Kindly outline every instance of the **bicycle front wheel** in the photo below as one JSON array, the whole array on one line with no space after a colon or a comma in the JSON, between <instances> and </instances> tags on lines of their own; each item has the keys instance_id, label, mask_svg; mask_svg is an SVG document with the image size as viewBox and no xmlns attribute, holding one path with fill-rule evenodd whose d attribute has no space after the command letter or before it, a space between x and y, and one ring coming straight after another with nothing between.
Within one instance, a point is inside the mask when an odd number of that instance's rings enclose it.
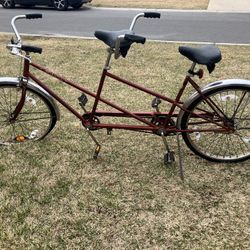
<instances>
[{"instance_id":1,"label":"bicycle front wheel","mask_svg":"<svg viewBox=\"0 0 250 250\"><path fill-rule=\"evenodd\" d=\"M11 115L15 109L21 97L22 89L15 84L7 83L1 83L0 86L0 145L7 145L13 143L21 143L30 141L39 140L43 138L52 130L56 123L57 118L55 110L47 98L46 98L38 92L28 87L26 94L25 102L23 107L21 111L16 120L17 121L11 122L10 119Z\"/></svg>"},{"instance_id":2,"label":"bicycle front wheel","mask_svg":"<svg viewBox=\"0 0 250 250\"><path fill-rule=\"evenodd\" d=\"M189 112L185 112L181 121L181 128L187 130L193 130L193 132L183 132L182 135L187 146L196 154L208 160L216 162L238 162L250 159L250 87L246 86L236 86L232 87L228 86L229 87L223 87L208 91L205 95L207 97L223 112L227 122L234 128L230 132L221 130L224 121L219 117L218 117L214 111L202 97L197 98L193 103L191 103L187 109L200 115L208 120L190 114Z\"/></svg>"}]
</instances>

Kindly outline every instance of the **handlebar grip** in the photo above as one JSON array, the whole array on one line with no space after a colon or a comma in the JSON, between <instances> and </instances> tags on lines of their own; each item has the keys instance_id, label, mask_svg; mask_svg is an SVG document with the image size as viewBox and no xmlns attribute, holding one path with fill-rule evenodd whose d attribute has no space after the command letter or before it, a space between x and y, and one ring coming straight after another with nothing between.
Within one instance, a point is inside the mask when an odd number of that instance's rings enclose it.
<instances>
[{"instance_id":1,"label":"handlebar grip","mask_svg":"<svg viewBox=\"0 0 250 250\"><path fill-rule=\"evenodd\" d=\"M22 45L21 48L21 50L28 52L38 53L41 54L42 52L42 48L28 45Z\"/></svg>"},{"instance_id":2,"label":"handlebar grip","mask_svg":"<svg viewBox=\"0 0 250 250\"><path fill-rule=\"evenodd\" d=\"M144 44L146 42L146 38L141 36L133 35L129 34L125 34L124 38L125 40L133 42L138 43Z\"/></svg>"},{"instance_id":3,"label":"handlebar grip","mask_svg":"<svg viewBox=\"0 0 250 250\"><path fill-rule=\"evenodd\" d=\"M26 19L33 19L42 18L42 14L26 14Z\"/></svg>"},{"instance_id":4,"label":"handlebar grip","mask_svg":"<svg viewBox=\"0 0 250 250\"><path fill-rule=\"evenodd\" d=\"M145 18L160 18L161 17L161 13L155 12L145 12L144 15Z\"/></svg>"}]
</instances>

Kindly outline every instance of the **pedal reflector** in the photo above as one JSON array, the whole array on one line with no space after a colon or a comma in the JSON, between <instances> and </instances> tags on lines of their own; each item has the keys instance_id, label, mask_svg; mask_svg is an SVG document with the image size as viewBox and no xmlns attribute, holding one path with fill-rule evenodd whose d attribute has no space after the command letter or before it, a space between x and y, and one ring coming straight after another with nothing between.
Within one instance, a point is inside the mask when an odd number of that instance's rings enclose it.
<instances>
[{"instance_id":1,"label":"pedal reflector","mask_svg":"<svg viewBox=\"0 0 250 250\"><path fill-rule=\"evenodd\" d=\"M17 135L19 136L16 136L15 140L18 142L24 142L26 138L22 135Z\"/></svg>"}]
</instances>

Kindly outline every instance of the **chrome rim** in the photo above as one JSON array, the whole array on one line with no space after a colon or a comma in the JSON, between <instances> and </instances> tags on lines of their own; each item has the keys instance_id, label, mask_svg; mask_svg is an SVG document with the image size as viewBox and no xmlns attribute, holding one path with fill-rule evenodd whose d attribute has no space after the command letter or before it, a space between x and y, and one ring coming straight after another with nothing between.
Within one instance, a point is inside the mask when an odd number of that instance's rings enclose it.
<instances>
[{"instance_id":1,"label":"chrome rim","mask_svg":"<svg viewBox=\"0 0 250 250\"><path fill-rule=\"evenodd\" d=\"M54 6L58 9L64 9L66 5L66 4L65 0L55 0L54 2Z\"/></svg>"},{"instance_id":2,"label":"chrome rim","mask_svg":"<svg viewBox=\"0 0 250 250\"><path fill-rule=\"evenodd\" d=\"M199 152L207 157L219 160L231 161L250 157L250 92L242 89L230 89L217 92L209 97L222 110L229 119L234 129L234 132L228 133L202 132L197 132L200 130L204 130L214 128L217 126L212 123L203 123L202 119L192 118L188 118L188 129L198 130L196 131L187 135L192 146ZM196 107L194 111L201 110L205 110L212 113L212 111L205 102L200 102Z\"/></svg>"},{"instance_id":3,"label":"chrome rim","mask_svg":"<svg viewBox=\"0 0 250 250\"><path fill-rule=\"evenodd\" d=\"M11 1L13 0L4 0L3 2L3 6L9 8L7 7L11 7L13 2Z\"/></svg>"},{"instance_id":4,"label":"chrome rim","mask_svg":"<svg viewBox=\"0 0 250 250\"><path fill-rule=\"evenodd\" d=\"M24 142L34 140L38 140L44 137L47 133L51 126L52 120L52 115L50 109L45 101L39 96L37 94L27 90L27 93L24 106L16 121L11 123L10 119L11 115L17 104L20 99L21 90L13 86L1 86L0 91L0 145L2 145L19 142Z\"/></svg>"}]
</instances>

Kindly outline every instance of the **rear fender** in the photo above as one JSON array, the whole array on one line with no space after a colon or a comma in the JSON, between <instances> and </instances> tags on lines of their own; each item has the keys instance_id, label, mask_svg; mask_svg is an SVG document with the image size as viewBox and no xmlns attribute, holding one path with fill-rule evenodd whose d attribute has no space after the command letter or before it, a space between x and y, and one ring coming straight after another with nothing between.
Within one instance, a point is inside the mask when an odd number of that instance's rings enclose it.
<instances>
[{"instance_id":1,"label":"rear fender","mask_svg":"<svg viewBox=\"0 0 250 250\"><path fill-rule=\"evenodd\" d=\"M202 89L202 93L205 95L206 94L210 91L213 90L217 90L222 89L226 87L248 87L250 90L250 80L236 79L228 79L226 80L222 80L211 83L207 85ZM192 103L196 101L199 97L200 96L198 92L194 92L183 105L183 106L186 110ZM180 130L181 122L182 118L185 112L185 111L181 109L178 116L177 122L177 126Z\"/></svg>"},{"instance_id":2,"label":"rear fender","mask_svg":"<svg viewBox=\"0 0 250 250\"><path fill-rule=\"evenodd\" d=\"M58 107L52 96L46 91L38 85L35 83L29 80L28 83L28 88L29 88L37 92L43 96L44 98L48 99L48 100L52 106L55 110L56 112L56 116L57 120L60 120L60 112ZM0 85L4 83L6 83L11 84L16 86L18 85L20 81L18 78L10 77L0 77Z\"/></svg>"}]
</instances>

